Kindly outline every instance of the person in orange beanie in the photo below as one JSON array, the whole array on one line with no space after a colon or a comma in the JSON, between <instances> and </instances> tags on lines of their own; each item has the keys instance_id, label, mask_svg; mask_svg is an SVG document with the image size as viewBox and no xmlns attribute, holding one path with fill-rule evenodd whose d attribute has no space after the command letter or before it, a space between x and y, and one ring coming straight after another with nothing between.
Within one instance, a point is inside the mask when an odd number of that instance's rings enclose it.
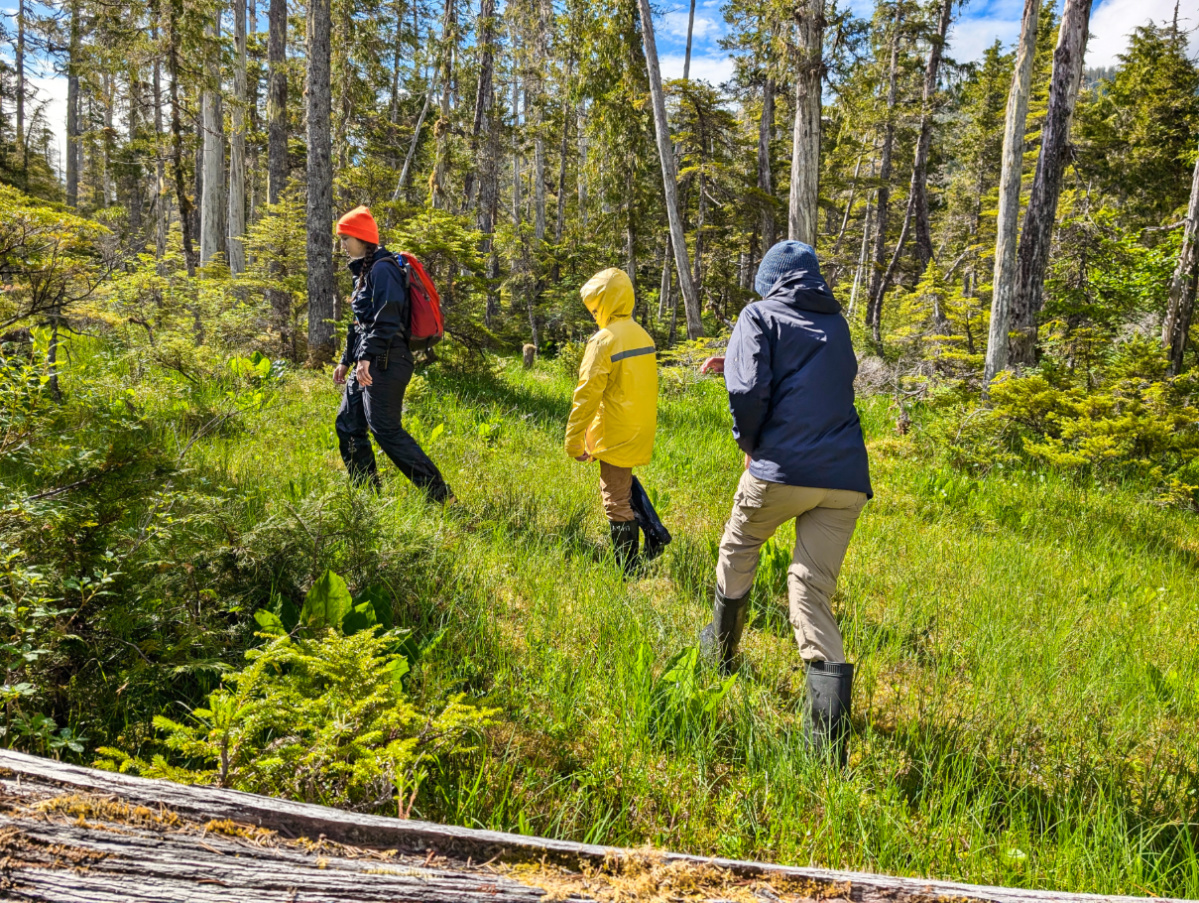
<instances>
[{"instance_id":1,"label":"person in orange beanie","mask_svg":"<svg viewBox=\"0 0 1199 903\"><path fill-rule=\"evenodd\" d=\"M342 458L352 479L381 487L370 436L413 484L423 489L432 501L444 503L452 498L452 492L434 463L402 425L403 397L415 367L408 343L410 313L408 268L403 259L380 246L378 227L367 207L361 205L338 219L337 231L355 281L350 303L355 318L348 331L345 350L334 372L334 383L346 386L335 424Z\"/></svg>"}]
</instances>

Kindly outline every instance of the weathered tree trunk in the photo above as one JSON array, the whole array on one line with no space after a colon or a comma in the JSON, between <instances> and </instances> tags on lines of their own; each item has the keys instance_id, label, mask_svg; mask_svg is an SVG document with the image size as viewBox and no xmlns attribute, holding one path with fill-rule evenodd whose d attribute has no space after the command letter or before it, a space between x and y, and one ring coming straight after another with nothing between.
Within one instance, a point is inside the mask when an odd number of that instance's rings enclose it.
<instances>
[{"instance_id":1,"label":"weathered tree trunk","mask_svg":"<svg viewBox=\"0 0 1199 903\"><path fill-rule=\"evenodd\" d=\"M884 279L885 273L884 265L886 248L886 238L889 216L890 184L895 132L895 111L897 96L899 41L903 10L900 4L896 3L891 35L886 119L880 165L880 181L876 201L876 230L872 273L867 308L867 321L876 350L881 344L881 315L885 291Z\"/></svg>"},{"instance_id":2,"label":"weathered tree trunk","mask_svg":"<svg viewBox=\"0 0 1199 903\"><path fill-rule=\"evenodd\" d=\"M183 132L179 83L180 23L183 13L183 0L167 0L169 5L167 61L170 80L172 155L174 181L183 242L185 264L189 276L195 276L196 256L193 243L193 204L187 193L183 154Z\"/></svg>"},{"instance_id":3,"label":"weathered tree trunk","mask_svg":"<svg viewBox=\"0 0 1199 903\"><path fill-rule=\"evenodd\" d=\"M635 227L634 182L634 167L631 160L626 173L626 245L625 249L626 259L626 272L636 293L637 282L636 234Z\"/></svg>"},{"instance_id":4,"label":"weathered tree trunk","mask_svg":"<svg viewBox=\"0 0 1199 903\"><path fill-rule=\"evenodd\" d=\"M278 204L288 178L288 143L287 110L288 83L286 69L287 23L287 0L270 0L268 19L268 152L268 203Z\"/></svg>"},{"instance_id":5,"label":"weathered tree trunk","mask_svg":"<svg viewBox=\"0 0 1199 903\"><path fill-rule=\"evenodd\" d=\"M245 168L245 115L248 103L246 60L247 51L246 36L246 0L232 0L234 8L234 36L235 40L234 69L234 103L231 112L231 123L227 253L230 269L233 275L239 275L245 271L245 250L243 242L246 227L245 208L246 173Z\"/></svg>"},{"instance_id":6,"label":"weathered tree trunk","mask_svg":"<svg viewBox=\"0 0 1199 903\"><path fill-rule=\"evenodd\" d=\"M860 289L864 282L865 272L868 260L873 210L871 202L872 200L868 193L864 219L863 230L858 265L856 269L848 306L846 314L847 319L852 320L856 310ZM874 167L872 160L872 176Z\"/></svg>"},{"instance_id":7,"label":"weathered tree trunk","mask_svg":"<svg viewBox=\"0 0 1199 903\"><path fill-rule=\"evenodd\" d=\"M334 354L334 340L335 289L331 233L333 218L332 196L330 43L332 26L330 0L309 0L307 30L307 142L308 146L307 185L308 191L307 210L308 361L311 366L323 366Z\"/></svg>"},{"instance_id":8,"label":"weathered tree trunk","mask_svg":"<svg viewBox=\"0 0 1199 903\"><path fill-rule=\"evenodd\" d=\"M407 181L412 161L418 146L422 128L431 104L432 88L426 93L422 108L415 126L413 136L394 192L392 196L393 201L400 200Z\"/></svg>"},{"instance_id":9,"label":"weathered tree trunk","mask_svg":"<svg viewBox=\"0 0 1199 903\"><path fill-rule=\"evenodd\" d=\"M775 100L775 81L768 75L763 82L762 112L759 124L757 165L758 163L758 189L771 201L774 196L774 184L771 164L770 141L774 126ZM764 202L761 218L761 249L763 254L776 243L776 226L775 211L769 202Z\"/></svg>"},{"instance_id":10,"label":"weathered tree trunk","mask_svg":"<svg viewBox=\"0 0 1199 903\"><path fill-rule=\"evenodd\" d=\"M161 71L158 50L159 28L156 20L152 27L152 39L156 49L153 74L155 149L155 256L160 262L166 254L167 227L168 219L167 210L167 202L168 194L165 175L165 164L163 152L164 127L162 106Z\"/></svg>"},{"instance_id":11,"label":"weathered tree trunk","mask_svg":"<svg viewBox=\"0 0 1199 903\"><path fill-rule=\"evenodd\" d=\"M1006 109L997 218L997 227L989 334L984 369L984 383L989 384L997 374L1007 366L1010 318L1016 287L1016 257L1020 191L1022 178L1025 129L1041 4L1041 0L1025 0L1021 32L1011 86Z\"/></svg>"},{"instance_id":12,"label":"weathered tree trunk","mask_svg":"<svg viewBox=\"0 0 1199 903\"><path fill-rule=\"evenodd\" d=\"M662 265L662 270L657 318L659 324L664 317L668 304L671 287L672 252L669 233L667 234L663 248Z\"/></svg>"},{"instance_id":13,"label":"weathered tree trunk","mask_svg":"<svg viewBox=\"0 0 1199 903\"><path fill-rule=\"evenodd\" d=\"M588 158L588 148L585 130L586 121L584 104L580 103L577 113L577 123L579 158L577 177L577 189L580 224L585 227L588 223L588 193L586 177Z\"/></svg>"},{"instance_id":14,"label":"weathered tree trunk","mask_svg":"<svg viewBox=\"0 0 1199 903\"><path fill-rule=\"evenodd\" d=\"M454 78L453 53L456 37L454 33L455 23L455 0L445 0L443 16L439 67L440 97L440 115L434 129L436 144L436 153L433 172L430 184L430 204L435 208L445 207L449 162L448 157L449 149L452 82Z\"/></svg>"},{"instance_id":15,"label":"weathered tree trunk","mask_svg":"<svg viewBox=\"0 0 1199 903\"><path fill-rule=\"evenodd\" d=\"M690 0L690 5L687 30L683 76L682 77L684 81L688 81L692 51L693 37L693 29L695 17L696 4L696 0Z\"/></svg>"},{"instance_id":16,"label":"weathered tree trunk","mask_svg":"<svg viewBox=\"0 0 1199 903\"><path fill-rule=\"evenodd\" d=\"M792 163L790 185L788 237L816 247L818 233L818 198L820 155L822 82L824 73L823 56L824 0L803 0L795 8L795 22L799 39L796 81Z\"/></svg>"},{"instance_id":17,"label":"weathered tree trunk","mask_svg":"<svg viewBox=\"0 0 1199 903\"><path fill-rule=\"evenodd\" d=\"M18 0L17 18L17 38L15 46L16 103L16 137L19 168L24 178L27 167L25 125L25 95L26 91L25 70L26 43L25 36L25 0Z\"/></svg>"},{"instance_id":18,"label":"weathered tree trunk","mask_svg":"<svg viewBox=\"0 0 1199 903\"><path fill-rule=\"evenodd\" d=\"M512 204L512 213L513 223L519 226L523 219L522 214L522 169L520 135L521 130L520 103L520 76L516 66L514 65L511 102L513 126L512 151L512 177L513 181ZM515 60L516 54L515 34L512 38L512 52Z\"/></svg>"},{"instance_id":19,"label":"weathered tree trunk","mask_svg":"<svg viewBox=\"0 0 1199 903\"><path fill-rule=\"evenodd\" d=\"M1042 142L1017 256L1017 290L1012 311L1011 361L1029 366L1036 361L1037 319L1042 306L1043 288L1056 212L1069 147L1069 133L1083 68L1092 0L1066 0L1053 62L1048 108L1042 131Z\"/></svg>"},{"instance_id":20,"label":"weathered tree trunk","mask_svg":"<svg viewBox=\"0 0 1199 903\"><path fill-rule=\"evenodd\" d=\"M677 177L654 34L652 16L649 0L638 0L644 47L652 98L656 138L663 177L664 193L679 284L684 303L688 338L693 339L703 336L703 327L697 291L691 277L688 257L677 195Z\"/></svg>"},{"instance_id":21,"label":"weathered tree trunk","mask_svg":"<svg viewBox=\"0 0 1199 903\"><path fill-rule=\"evenodd\" d=\"M78 208L78 195L80 152L78 113L79 115L80 21L80 0L72 0L70 7L69 41L67 71L67 110L66 137L67 141L66 180L66 202L69 207Z\"/></svg>"},{"instance_id":22,"label":"weathered tree trunk","mask_svg":"<svg viewBox=\"0 0 1199 903\"><path fill-rule=\"evenodd\" d=\"M225 215L226 211L225 193L223 123L219 55L214 51L212 55L212 69L205 73L206 82L202 97L203 163L203 192L201 200L201 223L200 262L202 266L209 264L214 256L225 253L226 247ZM214 44L220 37L220 12L219 7L213 21L208 27L207 31Z\"/></svg>"},{"instance_id":23,"label":"weathered tree trunk","mask_svg":"<svg viewBox=\"0 0 1199 903\"><path fill-rule=\"evenodd\" d=\"M1171 376L1181 372L1196 296L1196 284L1199 279L1199 196L1199 157L1194 170L1187 216L1184 224L1183 241L1169 290L1167 315L1163 326L1162 341L1169 357Z\"/></svg>"},{"instance_id":24,"label":"weathered tree trunk","mask_svg":"<svg viewBox=\"0 0 1199 903\"><path fill-rule=\"evenodd\" d=\"M137 67L132 67L128 85L129 93L129 101L127 119L128 139L129 145L126 151L128 156L127 171L124 180L129 190L130 234L135 246L140 252L144 247L142 231L143 219L142 175L140 163L140 151L135 150L139 138L140 112L143 101L141 85L137 75Z\"/></svg>"},{"instance_id":25,"label":"weathered tree trunk","mask_svg":"<svg viewBox=\"0 0 1199 903\"><path fill-rule=\"evenodd\" d=\"M855 169L851 182L849 196L847 200L839 229L831 251L826 255L835 262L846 234L856 196L856 192L863 154L860 153L855 164ZM844 268L839 263L834 263L825 274L827 283L831 288L835 286Z\"/></svg>"},{"instance_id":26,"label":"weathered tree trunk","mask_svg":"<svg viewBox=\"0 0 1199 903\"><path fill-rule=\"evenodd\" d=\"M913 168L910 193L915 221L915 242L918 267L916 278L920 277L932 259L933 253L927 185L927 170L933 130L933 116L940 65L947 31L951 21L954 0L942 0L937 33L933 36L926 65L922 99L920 126Z\"/></svg>"},{"instance_id":27,"label":"weathered tree trunk","mask_svg":"<svg viewBox=\"0 0 1199 903\"><path fill-rule=\"evenodd\" d=\"M489 119L494 97L493 81L494 65L495 0L481 0L478 22L479 34L479 69L470 141L471 161L477 161L477 167L481 170L484 161L480 157L481 145L486 142L490 129ZM464 204L468 210L475 204L476 170L473 166L467 172L464 179Z\"/></svg>"}]
</instances>

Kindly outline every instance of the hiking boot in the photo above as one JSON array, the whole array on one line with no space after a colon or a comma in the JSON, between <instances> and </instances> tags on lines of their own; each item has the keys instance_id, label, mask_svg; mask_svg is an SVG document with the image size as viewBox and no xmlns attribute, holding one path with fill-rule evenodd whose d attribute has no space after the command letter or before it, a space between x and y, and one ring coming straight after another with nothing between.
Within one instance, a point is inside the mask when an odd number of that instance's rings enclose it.
<instances>
[{"instance_id":1,"label":"hiking boot","mask_svg":"<svg viewBox=\"0 0 1199 903\"><path fill-rule=\"evenodd\" d=\"M631 505L634 511L636 521L645 537L642 557L645 562L654 560L662 555L666 545L672 541L672 536L660 519L641 483L637 478L633 476L631 490Z\"/></svg>"},{"instance_id":2,"label":"hiking boot","mask_svg":"<svg viewBox=\"0 0 1199 903\"><path fill-rule=\"evenodd\" d=\"M733 671L733 661L743 632L749 601L749 592L737 600L726 597L718 587L715 591L712 621L700 632L700 649L703 656L708 662L719 667L722 673L728 674Z\"/></svg>"},{"instance_id":3,"label":"hiking boot","mask_svg":"<svg viewBox=\"0 0 1199 903\"><path fill-rule=\"evenodd\" d=\"M610 522L610 531L613 548L616 559L622 568L626 576L632 575L638 565L640 538L640 530L635 520L626 522Z\"/></svg>"},{"instance_id":4,"label":"hiking boot","mask_svg":"<svg viewBox=\"0 0 1199 903\"><path fill-rule=\"evenodd\" d=\"M807 746L814 755L831 760L843 769L847 762L847 743L850 726L854 666L849 663L838 663L823 661L810 661L807 666L806 677L807 694L804 706L803 731Z\"/></svg>"}]
</instances>

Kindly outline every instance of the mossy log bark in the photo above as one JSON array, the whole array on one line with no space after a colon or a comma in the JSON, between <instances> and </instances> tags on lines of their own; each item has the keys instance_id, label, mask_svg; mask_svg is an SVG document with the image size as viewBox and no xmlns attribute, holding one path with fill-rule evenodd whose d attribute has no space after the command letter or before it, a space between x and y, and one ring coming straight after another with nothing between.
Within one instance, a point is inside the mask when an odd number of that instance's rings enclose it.
<instances>
[{"instance_id":1,"label":"mossy log bark","mask_svg":"<svg viewBox=\"0 0 1199 903\"><path fill-rule=\"evenodd\" d=\"M996 903L1043 901L1130 901L1138 899L999 888L631 850L359 814L214 788L187 786L98 771L0 749L0 898L97 903L112 901L170 901L174 903L343 901L543 900L665 899L685 884L689 901L738 899L890 901L992 901Z\"/></svg>"}]
</instances>

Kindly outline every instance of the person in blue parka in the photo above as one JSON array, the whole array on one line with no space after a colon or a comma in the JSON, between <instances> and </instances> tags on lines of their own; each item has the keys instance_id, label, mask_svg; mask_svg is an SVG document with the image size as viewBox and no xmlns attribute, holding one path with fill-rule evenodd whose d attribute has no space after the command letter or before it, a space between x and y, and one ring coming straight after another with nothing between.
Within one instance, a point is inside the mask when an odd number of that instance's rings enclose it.
<instances>
[{"instance_id":1,"label":"person in blue parka","mask_svg":"<svg viewBox=\"0 0 1199 903\"><path fill-rule=\"evenodd\" d=\"M796 540L788 576L790 619L808 677L808 734L815 747L830 748L844 761L843 733L847 727L853 667L846 663L842 638L830 602L856 522L872 493L864 437L853 399L857 364L847 322L820 271L814 249L795 240L775 244L761 261L754 286L762 299L747 306L737 319L724 360L714 359L725 374L735 439L745 456L745 465L719 549L713 619L701 634L701 646L724 670L730 670L742 632L760 549L782 524L794 519Z\"/></svg>"}]
</instances>

